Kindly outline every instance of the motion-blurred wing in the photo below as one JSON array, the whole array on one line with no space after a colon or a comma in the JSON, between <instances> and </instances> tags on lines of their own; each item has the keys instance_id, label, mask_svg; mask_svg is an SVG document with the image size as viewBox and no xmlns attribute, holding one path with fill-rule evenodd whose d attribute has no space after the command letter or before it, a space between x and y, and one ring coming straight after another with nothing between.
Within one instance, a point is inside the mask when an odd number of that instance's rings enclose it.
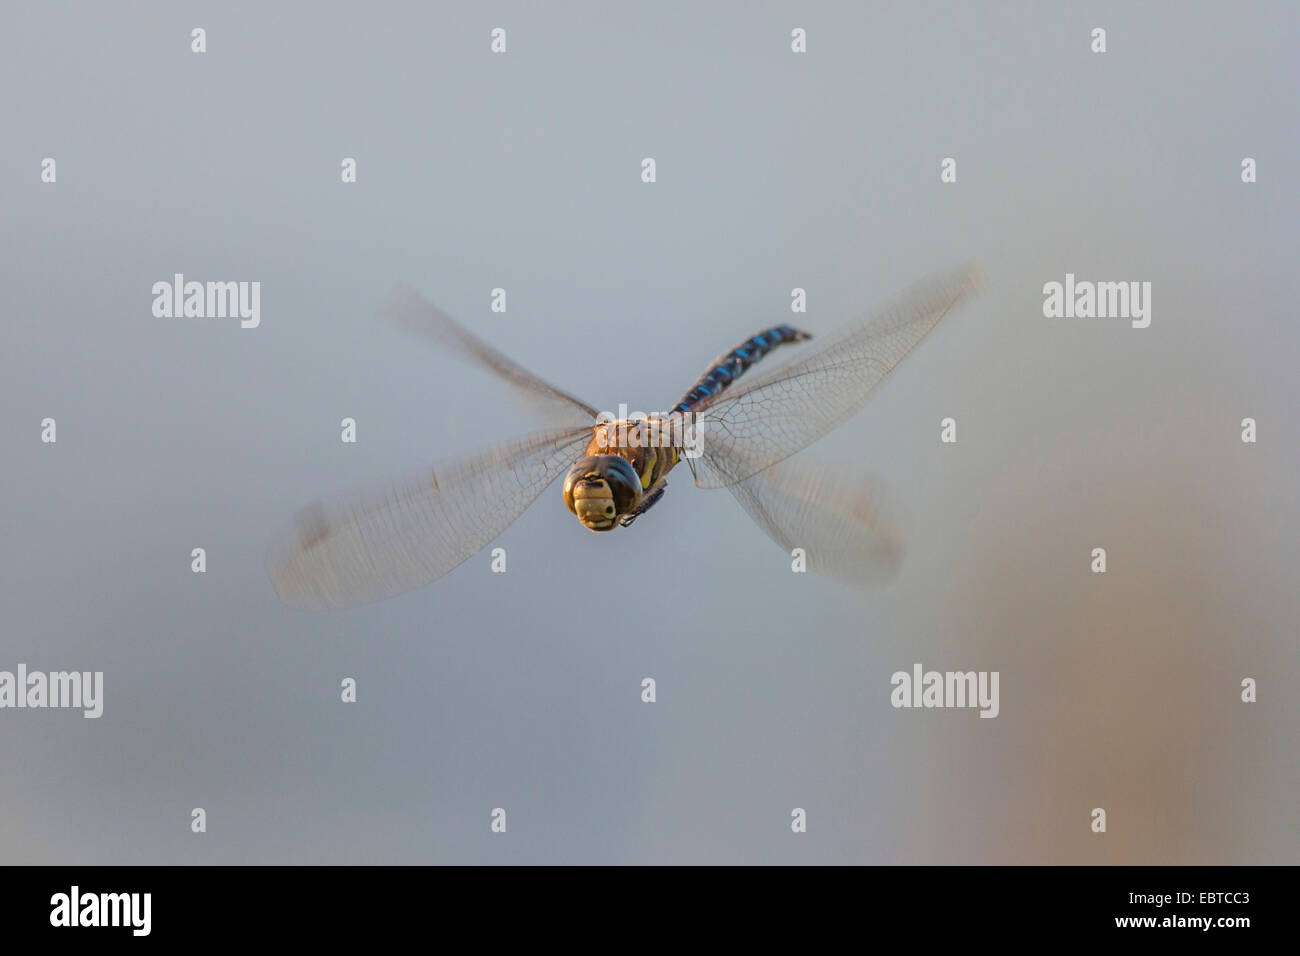
<instances>
[{"instance_id":1,"label":"motion-blurred wing","mask_svg":"<svg viewBox=\"0 0 1300 956\"><path fill-rule=\"evenodd\" d=\"M955 304L979 287L979 268L969 266L926 279L820 342L802 358L768 369L701 403L698 408L703 454L696 462L696 484L703 488L733 485L785 459L823 435L861 408L898 364Z\"/></svg>"},{"instance_id":2,"label":"motion-blurred wing","mask_svg":"<svg viewBox=\"0 0 1300 956\"><path fill-rule=\"evenodd\" d=\"M857 588L884 585L897 575L907 549L903 517L883 483L871 477L789 459L727 487L749 515L788 555L796 547L804 550L808 569Z\"/></svg>"},{"instance_id":3,"label":"motion-blurred wing","mask_svg":"<svg viewBox=\"0 0 1300 956\"><path fill-rule=\"evenodd\" d=\"M330 504L315 503L302 510L273 546L267 567L276 593L286 605L317 609L347 607L382 599L423 585L451 571L502 532L577 458L581 448L591 437L591 426L544 431L441 468L432 468L368 495L355 495Z\"/></svg>"},{"instance_id":4,"label":"motion-blurred wing","mask_svg":"<svg viewBox=\"0 0 1300 956\"><path fill-rule=\"evenodd\" d=\"M533 405L539 408L556 424L589 422L597 416L597 410L571 395L548 383L469 331L406 285L398 284L380 307L380 314L393 320L406 330L418 336L438 343L458 354L478 362L519 391Z\"/></svg>"}]
</instances>

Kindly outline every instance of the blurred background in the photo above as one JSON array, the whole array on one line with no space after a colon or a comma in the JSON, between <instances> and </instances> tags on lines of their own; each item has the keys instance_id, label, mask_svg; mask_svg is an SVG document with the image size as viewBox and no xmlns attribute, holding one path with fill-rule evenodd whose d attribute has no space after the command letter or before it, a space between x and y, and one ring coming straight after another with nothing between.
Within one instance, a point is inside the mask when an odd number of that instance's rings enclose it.
<instances>
[{"instance_id":1,"label":"blurred background","mask_svg":"<svg viewBox=\"0 0 1300 956\"><path fill-rule=\"evenodd\" d=\"M0 669L103 670L105 712L0 710L0 863L1297 863L1300 844L1297 682L1297 241L1296 8L1278 4L1035 4L553 3L321 5L41 3L10 10L0 40L4 450L0 515ZM784 320L823 333L922 276L968 258L983 263L988 290L938 327L862 414L803 454L880 476L912 516L909 558L893 586L867 595L796 573L725 492L696 490L682 470L654 513L624 533L591 535L563 508L558 483L500 538L509 571L493 575L487 550L432 586L377 605L323 615L280 606L263 566L272 532L304 503L534 429L501 385L373 318L391 284L404 280L530 368L600 408L666 409L725 348ZM890 707L890 674L919 662L927 669L1000 671L1000 715ZM186 279L261 281L261 324L152 316L153 282ZM1152 321L1043 318L1043 283L1078 278L1152 282ZM807 289L808 315L790 316L791 288ZM508 834L489 832L492 808L507 809ZM1108 573L1090 573L1092 548L1107 548ZM507 54L489 52L491 28L507 30ZM939 443L939 420L953 417L958 443ZM808 833L790 833L791 808L807 810ZM357 704L339 702L342 678L357 679ZM57 184L40 183L42 158L57 159ZM1259 681L1258 703L1240 703L1244 677ZM939 182L942 158L957 159L957 183ZM1242 157L1258 161L1258 183L1241 183ZM190 832L191 808L207 810L207 834ZM1107 834L1089 831L1093 807L1107 809ZM356 418L358 443L339 441L342 418ZM44 417L57 419L57 444L38 440ZM357 183L340 183L342 158L357 159ZM1242 444L1242 418L1258 420L1258 443ZM1090 52L1092 28L1107 29L1107 53ZM207 573L190 572L192 548L207 549ZM657 703L641 703L641 678L657 680ZM508 312L489 311L494 287L507 289ZM657 160L657 183L640 182L642 158ZM807 54L790 52L793 28L807 30ZM207 53L190 52L192 28L206 29Z\"/></svg>"}]
</instances>

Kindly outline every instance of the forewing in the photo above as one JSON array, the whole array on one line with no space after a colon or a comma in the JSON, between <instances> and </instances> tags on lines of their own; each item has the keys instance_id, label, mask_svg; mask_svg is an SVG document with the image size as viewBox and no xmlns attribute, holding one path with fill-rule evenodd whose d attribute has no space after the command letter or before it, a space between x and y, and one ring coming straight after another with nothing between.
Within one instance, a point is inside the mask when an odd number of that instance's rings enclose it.
<instances>
[{"instance_id":1,"label":"forewing","mask_svg":"<svg viewBox=\"0 0 1300 956\"><path fill-rule=\"evenodd\" d=\"M950 309L980 285L979 268L968 266L923 280L819 342L802 358L768 369L699 405L698 412L703 453L696 466L696 482L701 487L719 487L734 484L788 457L825 434L860 409L905 356L927 335Z\"/></svg>"},{"instance_id":2,"label":"forewing","mask_svg":"<svg viewBox=\"0 0 1300 956\"><path fill-rule=\"evenodd\" d=\"M353 494L331 504L317 503L304 508L276 540L267 566L277 595L289 606L318 609L347 607L383 599L421 586L451 571L502 532L578 457L582 445L592 437L590 425L576 428L547 430L440 468L432 468L369 494Z\"/></svg>"},{"instance_id":3,"label":"forewing","mask_svg":"<svg viewBox=\"0 0 1300 956\"><path fill-rule=\"evenodd\" d=\"M855 587L871 587L885 584L897 575L906 551L903 516L883 483L869 476L789 459L727 487L749 515L788 555L796 548L803 549L808 569Z\"/></svg>"},{"instance_id":4,"label":"forewing","mask_svg":"<svg viewBox=\"0 0 1300 956\"><path fill-rule=\"evenodd\" d=\"M380 313L416 336L435 342L464 357L479 363L512 386L556 424L588 422L597 416L597 410L539 377L484 341L404 284L398 284L380 307Z\"/></svg>"}]
</instances>

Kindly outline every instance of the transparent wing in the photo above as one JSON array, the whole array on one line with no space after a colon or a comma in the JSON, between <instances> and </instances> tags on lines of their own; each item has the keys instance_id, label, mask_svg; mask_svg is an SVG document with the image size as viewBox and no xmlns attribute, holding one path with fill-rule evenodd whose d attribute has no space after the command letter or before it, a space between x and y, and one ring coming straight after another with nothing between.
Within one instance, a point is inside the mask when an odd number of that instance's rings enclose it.
<instances>
[{"instance_id":1,"label":"transparent wing","mask_svg":"<svg viewBox=\"0 0 1300 956\"><path fill-rule=\"evenodd\" d=\"M380 307L380 314L393 320L407 331L448 348L462 357L471 359L484 366L513 387L557 425L590 421L598 415L596 409L545 381L478 337L404 284L398 284Z\"/></svg>"},{"instance_id":2,"label":"transparent wing","mask_svg":"<svg viewBox=\"0 0 1300 956\"><path fill-rule=\"evenodd\" d=\"M841 469L806 463L793 459L782 462L728 487L747 513L788 555L796 547L804 550L808 569L855 587L870 587L885 584L897 575L907 548L903 516L883 483L867 475L846 473Z\"/></svg>"},{"instance_id":3,"label":"transparent wing","mask_svg":"<svg viewBox=\"0 0 1300 956\"><path fill-rule=\"evenodd\" d=\"M697 409L703 453L696 463L696 484L706 488L732 485L787 458L826 433L860 409L904 357L925 337L951 308L980 285L979 268L968 266L919 282L889 302L872 309L851 324L821 341L806 356L761 372L702 403Z\"/></svg>"},{"instance_id":4,"label":"transparent wing","mask_svg":"<svg viewBox=\"0 0 1300 956\"><path fill-rule=\"evenodd\" d=\"M330 504L316 503L302 510L276 540L267 568L277 594L286 605L315 609L348 607L385 598L423 585L449 572L477 552L513 522L575 459L592 433L590 425L575 428L550 430L494 447L488 451L441 468L432 468L369 494L355 494Z\"/></svg>"}]
</instances>

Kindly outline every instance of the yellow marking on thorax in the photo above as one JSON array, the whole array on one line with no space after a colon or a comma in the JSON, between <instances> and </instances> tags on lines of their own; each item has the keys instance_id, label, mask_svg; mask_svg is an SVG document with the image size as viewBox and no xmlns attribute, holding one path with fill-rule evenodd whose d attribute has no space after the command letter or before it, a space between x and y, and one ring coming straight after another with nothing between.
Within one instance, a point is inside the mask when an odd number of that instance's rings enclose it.
<instances>
[{"instance_id":1,"label":"yellow marking on thorax","mask_svg":"<svg viewBox=\"0 0 1300 956\"><path fill-rule=\"evenodd\" d=\"M614 454L627 460L639 476L643 490L647 490L657 481L663 478L680 460L680 452L676 447L632 446L618 443L618 428L624 422L609 422L606 426L607 430L604 434L605 442L600 441L601 433L596 431L586 451L587 455Z\"/></svg>"}]
</instances>

